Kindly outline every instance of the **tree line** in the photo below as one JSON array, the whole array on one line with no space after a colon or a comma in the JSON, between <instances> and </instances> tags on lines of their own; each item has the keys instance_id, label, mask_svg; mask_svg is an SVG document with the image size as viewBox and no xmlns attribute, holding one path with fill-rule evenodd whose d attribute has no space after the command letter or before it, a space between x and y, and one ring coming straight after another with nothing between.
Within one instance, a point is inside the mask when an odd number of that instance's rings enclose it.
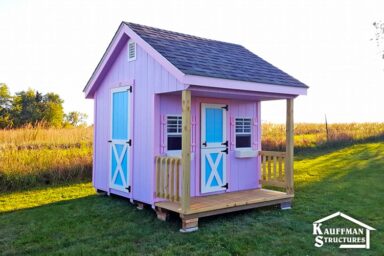
<instances>
[{"instance_id":1,"label":"tree line","mask_svg":"<svg viewBox=\"0 0 384 256\"><path fill-rule=\"evenodd\" d=\"M11 95L9 88L6 84L0 84L0 129L9 128L17 128L29 125L35 126L38 125L46 127L69 127L86 125L86 121L87 115L84 113L73 111L66 114L64 112L63 105L63 101L58 94L50 92L44 94L38 91L31 89L15 93L15 95Z\"/></svg>"}]
</instances>

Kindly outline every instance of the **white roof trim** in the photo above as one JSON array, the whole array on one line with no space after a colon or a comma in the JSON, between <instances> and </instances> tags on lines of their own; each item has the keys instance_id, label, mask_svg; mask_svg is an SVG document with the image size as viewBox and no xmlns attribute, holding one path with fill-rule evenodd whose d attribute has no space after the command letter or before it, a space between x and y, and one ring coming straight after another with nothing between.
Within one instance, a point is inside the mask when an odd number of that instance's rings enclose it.
<instances>
[{"instance_id":1,"label":"white roof trim","mask_svg":"<svg viewBox=\"0 0 384 256\"><path fill-rule=\"evenodd\" d=\"M204 86L218 88L222 88L231 89L252 91L284 94L295 95L306 95L308 88L289 86L278 85L270 84L265 84L253 82L242 81L217 78L200 76L190 75L185 75L184 78L183 83L191 85Z\"/></svg>"},{"instance_id":2,"label":"white roof trim","mask_svg":"<svg viewBox=\"0 0 384 256\"><path fill-rule=\"evenodd\" d=\"M103 55L99 63L88 82L83 91L88 99L89 94L102 70L104 69L107 62L116 47L124 35L128 35L130 41L131 40L141 47L163 67L180 81L184 80L184 74L149 44L145 41L131 29L123 21L119 27L106 51Z\"/></svg>"}]
</instances>

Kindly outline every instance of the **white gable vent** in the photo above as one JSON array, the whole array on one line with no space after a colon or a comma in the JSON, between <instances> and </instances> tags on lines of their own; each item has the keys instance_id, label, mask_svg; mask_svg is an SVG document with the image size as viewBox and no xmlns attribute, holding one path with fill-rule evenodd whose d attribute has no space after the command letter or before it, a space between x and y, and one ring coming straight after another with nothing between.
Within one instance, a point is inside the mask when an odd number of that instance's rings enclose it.
<instances>
[{"instance_id":1,"label":"white gable vent","mask_svg":"<svg viewBox=\"0 0 384 256\"><path fill-rule=\"evenodd\" d=\"M128 61L131 61L136 60L136 43L131 41L128 44Z\"/></svg>"}]
</instances>

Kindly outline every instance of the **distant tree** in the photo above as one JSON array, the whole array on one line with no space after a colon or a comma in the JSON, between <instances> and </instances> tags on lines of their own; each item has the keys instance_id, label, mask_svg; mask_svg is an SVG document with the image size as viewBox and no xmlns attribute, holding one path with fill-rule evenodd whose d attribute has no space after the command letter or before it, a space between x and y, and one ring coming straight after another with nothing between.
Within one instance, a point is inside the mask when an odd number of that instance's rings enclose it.
<instances>
[{"instance_id":1,"label":"distant tree","mask_svg":"<svg viewBox=\"0 0 384 256\"><path fill-rule=\"evenodd\" d=\"M82 126L86 125L86 119L88 118L87 114L76 111L72 111L65 115L64 127L65 126L73 126L77 127L78 126Z\"/></svg>"},{"instance_id":2,"label":"distant tree","mask_svg":"<svg viewBox=\"0 0 384 256\"><path fill-rule=\"evenodd\" d=\"M9 89L6 84L2 83L0 83L0 128L5 128L13 126L11 114L11 109L12 97L10 94Z\"/></svg>"},{"instance_id":3,"label":"distant tree","mask_svg":"<svg viewBox=\"0 0 384 256\"><path fill-rule=\"evenodd\" d=\"M63 101L59 96L58 94L50 93L46 93L42 98L42 120L51 126L56 127L61 127L64 119Z\"/></svg>"},{"instance_id":4,"label":"distant tree","mask_svg":"<svg viewBox=\"0 0 384 256\"><path fill-rule=\"evenodd\" d=\"M47 126L52 127L59 127L62 125L64 116L63 105L62 107L63 100L56 94L52 93L48 93L44 95L38 92L31 89L26 90L28 91L22 91L17 93L13 100L11 112L14 126L19 127L28 124L36 125L38 123L43 123Z\"/></svg>"},{"instance_id":5,"label":"distant tree","mask_svg":"<svg viewBox=\"0 0 384 256\"><path fill-rule=\"evenodd\" d=\"M384 59L384 22L382 21L376 21L378 22L374 22L373 25L375 28L375 38L373 39L376 43L377 47L379 48L381 57Z\"/></svg>"}]
</instances>

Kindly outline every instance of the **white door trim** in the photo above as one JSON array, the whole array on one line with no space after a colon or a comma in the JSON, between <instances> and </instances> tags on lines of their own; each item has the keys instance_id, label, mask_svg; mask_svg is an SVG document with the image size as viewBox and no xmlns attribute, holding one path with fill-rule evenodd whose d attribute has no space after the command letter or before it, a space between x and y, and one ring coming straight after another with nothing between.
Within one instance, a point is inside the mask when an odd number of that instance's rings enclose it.
<instances>
[{"instance_id":1,"label":"white door trim","mask_svg":"<svg viewBox=\"0 0 384 256\"><path fill-rule=\"evenodd\" d=\"M227 112L224 108L227 104L219 104L201 103L201 130L200 153L201 157L200 161L201 171L200 175L201 193L207 193L223 191L227 190L224 186L227 182L227 154L223 152L227 147L223 144L227 139L226 127L227 125L226 120ZM222 129L223 135L223 142L218 142L210 143L206 141L206 108L213 108L222 110L223 117L222 118L223 125ZM206 159L211 168L211 172L208 178L207 182L205 182L206 172ZM221 178L217 169L221 160L223 171ZM218 186L211 186L213 179L216 179ZM211 154L216 153L218 154L217 158L213 161Z\"/></svg>"},{"instance_id":2,"label":"white door trim","mask_svg":"<svg viewBox=\"0 0 384 256\"><path fill-rule=\"evenodd\" d=\"M129 91L131 86L125 86L121 87L113 88L110 91L110 132L109 161L108 183L110 189L114 189L128 194L130 193L126 188L131 185L131 171L130 167L131 159L131 146L128 146L127 142L131 137L132 131L131 120L132 110L131 112L132 104L131 105L132 98ZM112 138L113 130L113 94L120 92L127 92L128 101L127 108L127 112L128 116L127 121L128 122L127 127L128 127L127 140L114 139ZM127 161L126 165L127 171L126 178L125 176L121 165L125 154L127 155ZM116 167L115 172L112 178L112 152L116 160ZM114 183L116 180L118 172L122 178L123 186L119 186ZM116 147L117 143L119 145L124 145L120 156L118 155Z\"/></svg>"}]
</instances>

